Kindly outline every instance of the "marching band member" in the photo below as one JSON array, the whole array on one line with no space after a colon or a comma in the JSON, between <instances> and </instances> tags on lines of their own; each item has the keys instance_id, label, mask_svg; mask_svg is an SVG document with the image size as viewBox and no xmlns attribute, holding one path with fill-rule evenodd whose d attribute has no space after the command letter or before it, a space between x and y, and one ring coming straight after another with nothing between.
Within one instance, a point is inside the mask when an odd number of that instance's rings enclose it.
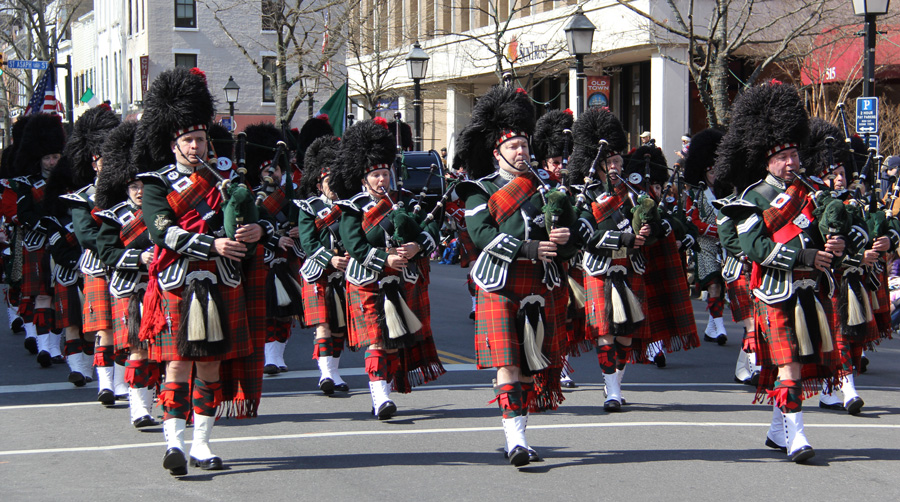
<instances>
[{"instance_id":1,"label":"marching band member","mask_svg":"<svg viewBox=\"0 0 900 502\"><path fill-rule=\"evenodd\" d=\"M393 191L394 175L390 166L395 157L394 139L383 121L361 121L348 128L342 137L338 162L332 172L333 188L341 199L340 239L350 257L345 274L347 281L348 336L351 348L366 348L365 366L369 379L373 415L380 420L390 419L396 411L396 404L389 398L392 390L408 393L413 385L434 380L445 372L440 362L431 334L424 271L415 266L417 256L428 257L435 247L436 225L421 226L405 208L412 206L411 193Z\"/></svg>"},{"instance_id":2,"label":"marching band member","mask_svg":"<svg viewBox=\"0 0 900 502\"><path fill-rule=\"evenodd\" d=\"M455 189L466 205L466 225L474 243L481 252L471 272L478 289L478 305L476 311L476 355L478 368L496 368L495 395L503 416L507 458L512 465L519 467L541 459L525 439L528 412L555 409L563 399L559 378L562 365L563 331L558 328L564 320L556 304L561 295L561 263L575 255L578 240L573 231L575 221L553 223L546 210L551 196L530 169L529 138L534 128L534 109L525 91L498 85L479 99L472 114L472 122L461 132L457 145L457 155L472 181L461 182ZM564 192L556 199L568 205Z\"/></svg>"}]
</instances>

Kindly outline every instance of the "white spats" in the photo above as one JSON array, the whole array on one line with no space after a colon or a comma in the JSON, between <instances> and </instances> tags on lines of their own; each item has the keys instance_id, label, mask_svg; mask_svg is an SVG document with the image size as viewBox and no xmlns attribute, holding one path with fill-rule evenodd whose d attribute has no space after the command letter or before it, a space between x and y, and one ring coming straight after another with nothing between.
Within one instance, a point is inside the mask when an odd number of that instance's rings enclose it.
<instances>
[{"instance_id":1,"label":"white spats","mask_svg":"<svg viewBox=\"0 0 900 502\"><path fill-rule=\"evenodd\" d=\"M167 444L167 448L179 448L182 452L185 451L184 435L186 423L186 419L170 418L163 422L163 428L165 439Z\"/></svg>"},{"instance_id":2,"label":"white spats","mask_svg":"<svg viewBox=\"0 0 900 502\"><path fill-rule=\"evenodd\" d=\"M114 372L115 370L113 366L107 367L96 367L98 379L98 387L99 391L106 390L114 391L115 386L114 381Z\"/></svg>"},{"instance_id":3,"label":"white spats","mask_svg":"<svg viewBox=\"0 0 900 502\"><path fill-rule=\"evenodd\" d=\"M750 369L749 358L747 353L743 350L739 350L739 354L736 365L735 370L735 379L742 382L747 380L751 378L752 373Z\"/></svg>"},{"instance_id":4,"label":"white spats","mask_svg":"<svg viewBox=\"0 0 900 502\"><path fill-rule=\"evenodd\" d=\"M332 374L332 364L333 356L319 356L317 360L318 366L320 373L320 382L326 379L330 379L334 382L334 378Z\"/></svg>"},{"instance_id":5,"label":"white spats","mask_svg":"<svg viewBox=\"0 0 900 502\"><path fill-rule=\"evenodd\" d=\"M715 338L717 336L716 329L716 325L713 317L710 313L707 325L705 329L704 333L711 338Z\"/></svg>"},{"instance_id":6,"label":"white spats","mask_svg":"<svg viewBox=\"0 0 900 502\"><path fill-rule=\"evenodd\" d=\"M507 453L511 451L518 446L528 449L527 442L525 438L525 431L527 419L527 416L518 416L513 418L503 418L502 423L504 430L506 441L506 449Z\"/></svg>"},{"instance_id":7,"label":"white spats","mask_svg":"<svg viewBox=\"0 0 900 502\"><path fill-rule=\"evenodd\" d=\"M606 397L606 402L614 401L620 404L622 399L621 394L621 381L618 370L614 373L610 374L603 374L607 396Z\"/></svg>"},{"instance_id":8,"label":"white spats","mask_svg":"<svg viewBox=\"0 0 900 502\"><path fill-rule=\"evenodd\" d=\"M799 463L803 462L814 456L814 451L807 439L804 432L803 416L803 412L791 413L783 414L787 452L792 461Z\"/></svg>"},{"instance_id":9,"label":"white spats","mask_svg":"<svg viewBox=\"0 0 900 502\"><path fill-rule=\"evenodd\" d=\"M845 405L854 398L860 397L855 387L854 375L850 374L840 379L841 385L841 389L843 396L843 400Z\"/></svg>"},{"instance_id":10,"label":"white spats","mask_svg":"<svg viewBox=\"0 0 900 502\"><path fill-rule=\"evenodd\" d=\"M209 439L216 420L215 416L207 416L194 414L193 438L190 456L195 459L201 461L209 459L216 456L211 451L209 447Z\"/></svg>"},{"instance_id":11,"label":"white spats","mask_svg":"<svg viewBox=\"0 0 900 502\"><path fill-rule=\"evenodd\" d=\"M339 370L340 358L331 356L328 361L328 370L336 386L345 385L347 384L341 377Z\"/></svg>"},{"instance_id":12,"label":"white spats","mask_svg":"<svg viewBox=\"0 0 900 502\"><path fill-rule=\"evenodd\" d=\"M716 337L722 335L727 335L726 330L724 325L724 321L723 317L714 317L713 320L716 335Z\"/></svg>"},{"instance_id":13,"label":"white spats","mask_svg":"<svg viewBox=\"0 0 900 502\"><path fill-rule=\"evenodd\" d=\"M113 382L114 386L114 392L116 396L127 396L129 392L129 387L125 380L126 366L115 363L114 366L114 378Z\"/></svg>"},{"instance_id":14,"label":"white spats","mask_svg":"<svg viewBox=\"0 0 900 502\"><path fill-rule=\"evenodd\" d=\"M785 448L785 435L783 414L781 410L778 406L773 405L773 412L770 427L767 433L767 444L771 443L780 448Z\"/></svg>"},{"instance_id":15,"label":"white spats","mask_svg":"<svg viewBox=\"0 0 900 502\"><path fill-rule=\"evenodd\" d=\"M130 417L132 422L146 416L151 416L153 395L149 388L142 388L128 387Z\"/></svg>"},{"instance_id":16,"label":"white spats","mask_svg":"<svg viewBox=\"0 0 900 502\"><path fill-rule=\"evenodd\" d=\"M384 380L369 381L371 395L373 403L373 407L377 412L382 405L390 400L391 387L389 382Z\"/></svg>"}]
</instances>

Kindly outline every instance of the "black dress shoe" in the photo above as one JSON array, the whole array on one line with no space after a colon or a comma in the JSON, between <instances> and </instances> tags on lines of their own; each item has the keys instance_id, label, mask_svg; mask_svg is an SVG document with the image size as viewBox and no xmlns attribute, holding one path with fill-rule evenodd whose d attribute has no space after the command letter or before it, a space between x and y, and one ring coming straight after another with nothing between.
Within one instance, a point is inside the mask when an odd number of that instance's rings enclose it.
<instances>
[{"instance_id":1,"label":"black dress shoe","mask_svg":"<svg viewBox=\"0 0 900 502\"><path fill-rule=\"evenodd\" d=\"M145 415L136 419L132 421L134 428L140 428L158 425L158 423L149 415Z\"/></svg>"},{"instance_id":2,"label":"black dress shoe","mask_svg":"<svg viewBox=\"0 0 900 502\"><path fill-rule=\"evenodd\" d=\"M26 337L24 341L24 346L29 353L33 355L38 354L37 345L37 339L34 337Z\"/></svg>"},{"instance_id":3,"label":"black dress shoe","mask_svg":"<svg viewBox=\"0 0 900 502\"><path fill-rule=\"evenodd\" d=\"M866 373L868 364L869 364L869 360L866 356L862 356L860 362L860 363L859 373Z\"/></svg>"},{"instance_id":4,"label":"black dress shoe","mask_svg":"<svg viewBox=\"0 0 900 502\"><path fill-rule=\"evenodd\" d=\"M566 388L572 389L577 388L577 385L573 380L570 379L566 380L561 380L561 387Z\"/></svg>"},{"instance_id":5,"label":"black dress shoe","mask_svg":"<svg viewBox=\"0 0 900 502\"><path fill-rule=\"evenodd\" d=\"M542 462L543 460L535 449L529 447L527 449L529 456L529 462Z\"/></svg>"},{"instance_id":6,"label":"black dress shoe","mask_svg":"<svg viewBox=\"0 0 900 502\"><path fill-rule=\"evenodd\" d=\"M471 311L469 315L469 317L471 320L475 320L475 311Z\"/></svg>"},{"instance_id":7,"label":"black dress shoe","mask_svg":"<svg viewBox=\"0 0 900 502\"><path fill-rule=\"evenodd\" d=\"M746 383L754 387L757 387L759 383L760 376L760 372L758 371L753 371L750 378Z\"/></svg>"},{"instance_id":8,"label":"black dress shoe","mask_svg":"<svg viewBox=\"0 0 900 502\"><path fill-rule=\"evenodd\" d=\"M208 459L203 460L199 460L193 457L190 457L190 467L198 467L203 470L223 470L224 468L223 463L221 457L215 456Z\"/></svg>"},{"instance_id":9,"label":"black dress shoe","mask_svg":"<svg viewBox=\"0 0 900 502\"><path fill-rule=\"evenodd\" d=\"M704 334L704 341L709 342L716 342L718 338L714 338L706 334Z\"/></svg>"},{"instance_id":10,"label":"black dress shoe","mask_svg":"<svg viewBox=\"0 0 900 502\"><path fill-rule=\"evenodd\" d=\"M516 446L513 450L508 453L507 456L511 465L518 467L520 467L528 464L530 455L527 449L520 446Z\"/></svg>"},{"instance_id":11,"label":"black dress shoe","mask_svg":"<svg viewBox=\"0 0 900 502\"><path fill-rule=\"evenodd\" d=\"M98 401L105 406L111 406L115 404L115 396L113 391L109 389L102 389L98 394L97 401Z\"/></svg>"},{"instance_id":12,"label":"black dress shoe","mask_svg":"<svg viewBox=\"0 0 900 502\"><path fill-rule=\"evenodd\" d=\"M860 412L865 402L861 398L857 396L849 400L844 406L846 409L848 414L853 415L858 415Z\"/></svg>"},{"instance_id":13,"label":"black dress shoe","mask_svg":"<svg viewBox=\"0 0 900 502\"><path fill-rule=\"evenodd\" d=\"M715 340L718 345L722 346L726 345L727 341L727 337L725 334L721 334L717 336Z\"/></svg>"},{"instance_id":14,"label":"black dress shoe","mask_svg":"<svg viewBox=\"0 0 900 502\"><path fill-rule=\"evenodd\" d=\"M781 446L776 443L770 438L768 436L766 437L765 446L766 446L770 448L779 450L784 453L788 452L785 446Z\"/></svg>"},{"instance_id":15,"label":"black dress shoe","mask_svg":"<svg viewBox=\"0 0 900 502\"><path fill-rule=\"evenodd\" d=\"M655 355L657 356L654 356L654 362L658 368L665 368L667 364L667 360L666 356L664 352L660 351L660 352Z\"/></svg>"},{"instance_id":16,"label":"black dress shoe","mask_svg":"<svg viewBox=\"0 0 900 502\"><path fill-rule=\"evenodd\" d=\"M280 371L277 365L271 364L266 364L263 370L264 374L270 375L274 375L280 373Z\"/></svg>"},{"instance_id":17,"label":"black dress shoe","mask_svg":"<svg viewBox=\"0 0 900 502\"><path fill-rule=\"evenodd\" d=\"M60 355L56 356L53 356L50 361L54 364L62 364L66 362L64 356Z\"/></svg>"},{"instance_id":18,"label":"black dress shoe","mask_svg":"<svg viewBox=\"0 0 900 502\"><path fill-rule=\"evenodd\" d=\"M335 391L348 392L349 392L349 385L346 383L343 383L339 384L335 384L334 389Z\"/></svg>"},{"instance_id":19,"label":"black dress shoe","mask_svg":"<svg viewBox=\"0 0 900 502\"><path fill-rule=\"evenodd\" d=\"M843 411L845 410L844 406L840 403L834 403L830 404L820 401L818 406L822 409L832 410L837 411Z\"/></svg>"},{"instance_id":20,"label":"black dress shoe","mask_svg":"<svg viewBox=\"0 0 900 502\"><path fill-rule=\"evenodd\" d=\"M11 329L14 334L18 334L24 332L24 322L21 317L17 317L12 321L11 325Z\"/></svg>"},{"instance_id":21,"label":"black dress shoe","mask_svg":"<svg viewBox=\"0 0 900 502\"><path fill-rule=\"evenodd\" d=\"M178 448L169 448L164 455L163 466L164 468L169 470L171 475L176 476L187 475L187 462L183 451Z\"/></svg>"},{"instance_id":22,"label":"black dress shoe","mask_svg":"<svg viewBox=\"0 0 900 502\"><path fill-rule=\"evenodd\" d=\"M280 373L288 372L289 370L287 366L278 366L278 369Z\"/></svg>"},{"instance_id":23,"label":"black dress shoe","mask_svg":"<svg viewBox=\"0 0 900 502\"><path fill-rule=\"evenodd\" d=\"M87 382L85 377L81 372L72 371L68 376L68 381L77 387L83 387Z\"/></svg>"},{"instance_id":24,"label":"black dress shoe","mask_svg":"<svg viewBox=\"0 0 900 502\"><path fill-rule=\"evenodd\" d=\"M48 351L40 351L38 354L36 359L39 365L43 368L47 368L52 366L52 359Z\"/></svg>"},{"instance_id":25,"label":"black dress shoe","mask_svg":"<svg viewBox=\"0 0 900 502\"><path fill-rule=\"evenodd\" d=\"M789 456L792 462L799 463L803 463L815 456L814 449L810 446L804 446Z\"/></svg>"},{"instance_id":26,"label":"black dress shoe","mask_svg":"<svg viewBox=\"0 0 900 502\"><path fill-rule=\"evenodd\" d=\"M335 386L333 380L329 378L325 378L320 380L318 385L320 390L326 395L330 395L334 394Z\"/></svg>"},{"instance_id":27,"label":"black dress shoe","mask_svg":"<svg viewBox=\"0 0 900 502\"><path fill-rule=\"evenodd\" d=\"M609 399L604 404L604 410L608 412L614 412L621 411L621 403L614 399Z\"/></svg>"},{"instance_id":28,"label":"black dress shoe","mask_svg":"<svg viewBox=\"0 0 900 502\"><path fill-rule=\"evenodd\" d=\"M373 409L373 414L380 420L385 420L389 419L396 413L397 409L396 405L392 401L388 400L379 407L377 411Z\"/></svg>"}]
</instances>

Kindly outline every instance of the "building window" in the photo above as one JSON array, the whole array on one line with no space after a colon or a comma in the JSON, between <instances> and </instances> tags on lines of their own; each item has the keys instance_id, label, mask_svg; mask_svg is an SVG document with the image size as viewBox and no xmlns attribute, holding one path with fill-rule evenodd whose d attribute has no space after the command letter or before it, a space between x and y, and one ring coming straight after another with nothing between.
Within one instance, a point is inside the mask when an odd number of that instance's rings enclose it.
<instances>
[{"instance_id":1,"label":"building window","mask_svg":"<svg viewBox=\"0 0 900 502\"><path fill-rule=\"evenodd\" d=\"M182 67L190 69L198 66L196 54L175 54L175 67Z\"/></svg>"},{"instance_id":2,"label":"building window","mask_svg":"<svg viewBox=\"0 0 900 502\"><path fill-rule=\"evenodd\" d=\"M275 103L272 83L268 77L263 76L262 87L263 90L262 95L262 101L265 103ZM265 56L262 58L263 68L266 71L274 73L276 70L276 56Z\"/></svg>"},{"instance_id":3,"label":"building window","mask_svg":"<svg viewBox=\"0 0 900 502\"><path fill-rule=\"evenodd\" d=\"M129 103L134 103L133 82L133 61L130 57L128 60L128 76L129 98Z\"/></svg>"},{"instance_id":4,"label":"building window","mask_svg":"<svg viewBox=\"0 0 900 502\"><path fill-rule=\"evenodd\" d=\"M195 0L175 0L175 27L188 28L196 28L196 17Z\"/></svg>"},{"instance_id":5,"label":"building window","mask_svg":"<svg viewBox=\"0 0 900 502\"><path fill-rule=\"evenodd\" d=\"M128 16L128 25L127 32L130 37L133 33L133 21L134 23L133 14L133 9L132 0L128 0L127 4Z\"/></svg>"},{"instance_id":6,"label":"building window","mask_svg":"<svg viewBox=\"0 0 900 502\"><path fill-rule=\"evenodd\" d=\"M276 28L276 21L278 13L277 7L279 3L274 0L261 0L261 29L264 31L274 31Z\"/></svg>"}]
</instances>

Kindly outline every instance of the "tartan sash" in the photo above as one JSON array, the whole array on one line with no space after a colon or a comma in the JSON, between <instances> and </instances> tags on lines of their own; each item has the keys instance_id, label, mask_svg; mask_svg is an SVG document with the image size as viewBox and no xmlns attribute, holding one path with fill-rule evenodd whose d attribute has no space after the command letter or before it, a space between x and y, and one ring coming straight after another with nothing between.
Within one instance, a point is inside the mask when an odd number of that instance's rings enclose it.
<instances>
[{"instance_id":1,"label":"tartan sash","mask_svg":"<svg viewBox=\"0 0 900 502\"><path fill-rule=\"evenodd\" d=\"M623 198L627 189L624 187L624 183L620 183L615 189L615 193L606 197L600 199L591 203L591 211L597 224L607 219L617 210L623 205Z\"/></svg>"},{"instance_id":2,"label":"tartan sash","mask_svg":"<svg viewBox=\"0 0 900 502\"><path fill-rule=\"evenodd\" d=\"M96 206L94 206L91 210L91 216L94 221L98 226L102 224L103 220L96 214L101 210Z\"/></svg>"},{"instance_id":3,"label":"tartan sash","mask_svg":"<svg viewBox=\"0 0 900 502\"><path fill-rule=\"evenodd\" d=\"M777 196L770 202L771 206L767 209L763 211L763 219L767 229L773 233L777 230L782 228L786 225L790 224L798 212L802 211L808 194L808 190L798 182L795 182L787 188L784 193ZM786 201L776 207L775 204L787 197ZM798 232L794 237L800 233Z\"/></svg>"},{"instance_id":4,"label":"tartan sash","mask_svg":"<svg viewBox=\"0 0 900 502\"><path fill-rule=\"evenodd\" d=\"M528 200L534 193L537 188L538 184L537 180L531 175L521 175L510 181L503 186L498 191L491 195L488 201L488 210L498 224L501 224L518 211L524 202Z\"/></svg>"},{"instance_id":5,"label":"tartan sash","mask_svg":"<svg viewBox=\"0 0 900 502\"><path fill-rule=\"evenodd\" d=\"M282 188L279 187L265 198L262 202L262 207L269 215L274 216L278 214L281 211L285 204L286 196Z\"/></svg>"},{"instance_id":6,"label":"tartan sash","mask_svg":"<svg viewBox=\"0 0 900 502\"><path fill-rule=\"evenodd\" d=\"M326 228L330 227L339 220L341 214L341 210L339 206L336 205L332 207L330 212L322 218L316 218L315 223L315 227L318 232Z\"/></svg>"},{"instance_id":7,"label":"tartan sash","mask_svg":"<svg viewBox=\"0 0 900 502\"><path fill-rule=\"evenodd\" d=\"M772 233L773 239L776 243L785 244L802 233L804 229L798 226L796 222L798 218L792 218L783 223L781 227L776 230ZM811 203L807 203L798 214L805 217L807 221L807 227L813 224L814 220L813 211Z\"/></svg>"},{"instance_id":8,"label":"tartan sash","mask_svg":"<svg viewBox=\"0 0 900 502\"><path fill-rule=\"evenodd\" d=\"M126 248L131 248L131 244L137 239L142 236L147 232L147 228L142 216L142 209L137 209L134 213L134 218L120 228L120 238Z\"/></svg>"},{"instance_id":9,"label":"tartan sash","mask_svg":"<svg viewBox=\"0 0 900 502\"><path fill-rule=\"evenodd\" d=\"M392 205L386 198L382 198L376 205L364 213L362 227L363 231L367 234L371 229L380 224L383 219L389 214L392 209Z\"/></svg>"},{"instance_id":10,"label":"tartan sash","mask_svg":"<svg viewBox=\"0 0 900 502\"><path fill-rule=\"evenodd\" d=\"M42 179L30 186L34 203L39 203L43 201L45 193L46 184L45 182L41 183L44 179ZM38 186L34 186L38 184L39 182L40 184Z\"/></svg>"}]
</instances>

